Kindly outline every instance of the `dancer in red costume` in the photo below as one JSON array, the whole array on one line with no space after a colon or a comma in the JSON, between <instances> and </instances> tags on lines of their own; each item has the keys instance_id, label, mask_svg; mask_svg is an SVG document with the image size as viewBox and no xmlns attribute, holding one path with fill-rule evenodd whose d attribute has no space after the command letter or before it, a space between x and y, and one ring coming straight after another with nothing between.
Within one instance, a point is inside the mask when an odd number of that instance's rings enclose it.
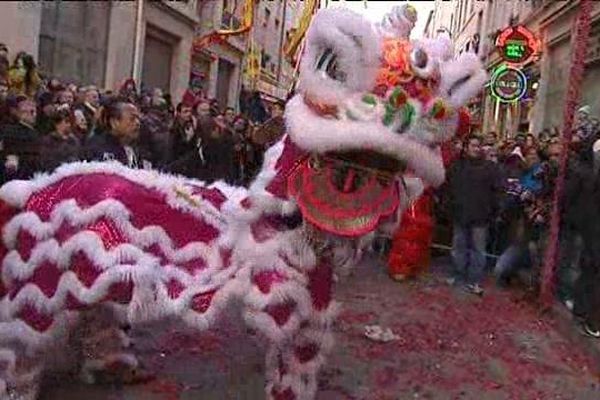
<instances>
[{"instance_id":1,"label":"dancer in red costume","mask_svg":"<svg viewBox=\"0 0 600 400\"><path fill-rule=\"evenodd\" d=\"M425 270L429 264L430 248L434 225L431 208L432 200L432 194L429 188L404 212L401 219L402 223L394 235L388 261L388 271L391 278L397 281L403 281L409 278L414 278Z\"/></svg>"}]
</instances>

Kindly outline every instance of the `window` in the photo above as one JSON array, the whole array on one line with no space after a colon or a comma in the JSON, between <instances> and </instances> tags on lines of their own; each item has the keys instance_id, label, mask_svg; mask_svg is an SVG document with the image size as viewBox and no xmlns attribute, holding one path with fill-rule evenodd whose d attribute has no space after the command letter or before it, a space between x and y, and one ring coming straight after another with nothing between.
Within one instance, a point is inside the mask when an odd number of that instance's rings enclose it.
<instances>
[{"instance_id":1,"label":"window","mask_svg":"<svg viewBox=\"0 0 600 400\"><path fill-rule=\"evenodd\" d=\"M270 65L270 72L273 74L275 74L276 67L275 63L271 62Z\"/></svg>"},{"instance_id":2,"label":"window","mask_svg":"<svg viewBox=\"0 0 600 400\"><path fill-rule=\"evenodd\" d=\"M279 19L275 19L275 27L278 28L279 28L280 24L280 20Z\"/></svg>"},{"instance_id":3,"label":"window","mask_svg":"<svg viewBox=\"0 0 600 400\"><path fill-rule=\"evenodd\" d=\"M74 81L80 84L93 84L103 86L104 82L110 14L110 2L47 2L42 9L40 36L39 61L43 70L51 75L67 81Z\"/></svg>"},{"instance_id":4,"label":"window","mask_svg":"<svg viewBox=\"0 0 600 400\"><path fill-rule=\"evenodd\" d=\"M271 13L269 9L265 8L264 11L265 11L264 14L263 27L267 27L270 19Z\"/></svg>"},{"instance_id":5,"label":"window","mask_svg":"<svg viewBox=\"0 0 600 400\"><path fill-rule=\"evenodd\" d=\"M171 64L173 57L173 45L159 35L152 35L153 30L149 25L145 39L142 72L142 83L145 88L160 88L166 92L170 92L171 70Z\"/></svg>"},{"instance_id":6,"label":"window","mask_svg":"<svg viewBox=\"0 0 600 400\"><path fill-rule=\"evenodd\" d=\"M225 29L239 29L241 25L241 21L236 16L231 13L227 11L224 11L222 17L222 27Z\"/></svg>"}]
</instances>

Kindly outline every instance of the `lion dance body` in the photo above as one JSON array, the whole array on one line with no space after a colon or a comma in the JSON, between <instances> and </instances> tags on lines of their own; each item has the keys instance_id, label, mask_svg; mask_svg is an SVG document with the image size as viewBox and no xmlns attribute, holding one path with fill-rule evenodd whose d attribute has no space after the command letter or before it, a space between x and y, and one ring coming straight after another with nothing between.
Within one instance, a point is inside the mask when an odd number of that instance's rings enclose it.
<instances>
[{"instance_id":1,"label":"lion dance body","mask_svg":"<svg viewBox=\"0 0 600 400\"><path fill-rule=\"evenodd\" d=\"M332 342L331 327L337 308L331 297L333 267L352 264L360 240L380 229L395 229L403 212L424 186L442 184L445 174L438 146L453 137L459 118L459 108L481 89L487 77L475 55L464 54L455 59L449 39L408 40L417 15L411 6L394 9L381 24L375 26L348 10L323 10L316 15L309 30L300 69L298 92L286 105L286 136L266 152L263 168L249 188L230 187L220 182L210 184L146 170L132 170L115 163L79 163L64 165L52 174L6 184L0 191L1 258L0 301L0 399L35 399L43 370L50 364L48 350L89 316L107 315L101 328L88 329L91 341L115 341L110 352L85 351L81 356L82 377L93 383L96 372L121 364L135 368L137 359L127 348L128 338L122 326L176 317L198 330L207 330L231 300L239 300L245 321L269 340L266 358L266 397L270 399L313 399L317 389L317 373Z\"/></svg>"}]
</instances>

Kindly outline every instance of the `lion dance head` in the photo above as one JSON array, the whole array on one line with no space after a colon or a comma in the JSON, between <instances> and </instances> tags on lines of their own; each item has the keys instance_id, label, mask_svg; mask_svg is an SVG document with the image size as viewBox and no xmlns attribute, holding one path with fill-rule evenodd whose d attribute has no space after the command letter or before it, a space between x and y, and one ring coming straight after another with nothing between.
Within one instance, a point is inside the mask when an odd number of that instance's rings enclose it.
<instances>
[{"instance_id":1,"label":"lion dance head","mask_svg":"<svg viewBox=\"0 0 600 400\"><path fill-rule=\"evenodd\" d=\"M358 14L344 9L325 9L316 14L307 34L305 49L301 61L297 93L287 104L285 115L288 136L292 143L308 155L287 178L288 195L295 201L305 220L327 232L343 236L355 237L371 233L385 218L396 214L401 209L403 193L401 182L406 175L419 178L425 185L438 186L444 181L445 173L439 146L452 138L460 126L462 107L484 86L487 76L477 56L468 52L455 57L450 37L442 36L435 39L410 40L409 35L418 17L412 5L393 8L380 24L373 25Z\"/></svg>"}]
</instances>

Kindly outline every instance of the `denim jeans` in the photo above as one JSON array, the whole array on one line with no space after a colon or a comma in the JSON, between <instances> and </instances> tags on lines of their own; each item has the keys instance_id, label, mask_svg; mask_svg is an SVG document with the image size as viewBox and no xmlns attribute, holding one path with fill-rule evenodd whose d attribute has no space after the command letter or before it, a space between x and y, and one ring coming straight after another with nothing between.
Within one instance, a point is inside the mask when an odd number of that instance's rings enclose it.
<instances>
[{"instance_id":1,"label":"denim jeans","mask_svg":"<svg viewBox=\"0 0 600 400\"><path fill-rule=\"evenodd\" d=\"M600 235L597 231L594 236L584 241L583 248L581 255L581 272L576 281L574 287L574 315L585 320L586 322L591 324L596 329L600 329L600 249L597 242Z\"/></svg>"},{"instance_id":2,"label":"denim jeans","mask_svg":"<svg viewBox=\"0 0 600 400\"><path fill-rule=\"evenodd\" d=\"M525 248L520 244L512 244L504 251L498 259L494 268L494 274L498 279L507 278L513 275L518 270L522 267L522 262L524 258Z\"/></svg>"},{"instance_id":3,"label":"denim jeans","mask_svg":"<svg viewBox=\"0 0 600 400\"><path fill-rule=\"evenodd\" d=\"M470 284L475 283L481 283L484 279L486 264L486 256L485 252L487 244L487 240L488 226L464 226L455 223L453 229L452 255L454 267L454 274L456 278Z\"/></svg>"},{"instance_id":4,"label":"denim jeans","mask_svg":"<svg viewBox=\"0 0 600 400\"><path fill-rule=\"evenodd\" d=\"M541 250L537 241L531 241L526 244L518 243L510 245L502 254L497 261L494 270L494 274L499 283L506 279L514 277L520 270L529 269L531 273L528 278L528 284L538 287L541 264Z\"/></svg>"},{"instance_id":5,"label":"denim jeans","mask_svg":"<svg viewBox=\"0 0 600 400\"><path fill-rule=\"evenodd\" d=\"M583 248L583 240L580 234L573 230L563 229L559 239L559 257L557 294L561 300L572 299L574 295L574 287L580 273L580 261Z\"/></svg>"}]
</instances>

